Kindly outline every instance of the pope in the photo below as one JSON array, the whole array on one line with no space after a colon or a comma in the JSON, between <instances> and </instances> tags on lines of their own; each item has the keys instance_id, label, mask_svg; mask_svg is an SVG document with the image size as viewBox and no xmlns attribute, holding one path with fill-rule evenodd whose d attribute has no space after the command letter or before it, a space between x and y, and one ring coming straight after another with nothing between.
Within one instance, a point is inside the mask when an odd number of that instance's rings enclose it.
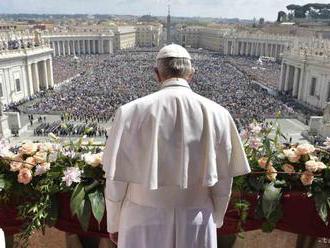
<instances>
[{"instance_id":1,"label":"pope","mask_svg":"<svg viewBox=\"0 0 330 248\"><path fill-rule=\"evenodd\" d=\"M222 227L224 215L230 198L233 177L249 173L250 169L236 126L229 112L222 106L193 92L189 84L193 76L194 70L191 63L191 56L185 48L172 43L162 48L156 57L155 76L160 85L159 91L121 106L117 111L110 130L102 161L106 177L105 195L107 214L107 225L110 237L121 248L175 248L217 248L217 237L216 228Z\"/></svg>"}]
</instances>

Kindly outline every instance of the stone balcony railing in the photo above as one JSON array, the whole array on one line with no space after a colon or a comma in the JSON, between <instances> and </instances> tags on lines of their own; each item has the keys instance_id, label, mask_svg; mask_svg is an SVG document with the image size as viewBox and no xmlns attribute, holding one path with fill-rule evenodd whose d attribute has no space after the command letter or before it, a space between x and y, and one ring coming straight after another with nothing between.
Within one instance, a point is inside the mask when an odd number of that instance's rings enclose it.
<instances>
[{"instance_id":1,"label":"stone balcony railing","mask_svg":"<svg viewBox=\"0 0 330 248\"><path fill-rule=\"evenodd\" d=\"M21 56L25 55L29 53L40 52L43 50L47 49L51 49L49 45L48 44L44 44L42 45L36 46L24 48L12 49L6 49L0 50L0 59L11 57Z\"/></svg>"}]
</instances>

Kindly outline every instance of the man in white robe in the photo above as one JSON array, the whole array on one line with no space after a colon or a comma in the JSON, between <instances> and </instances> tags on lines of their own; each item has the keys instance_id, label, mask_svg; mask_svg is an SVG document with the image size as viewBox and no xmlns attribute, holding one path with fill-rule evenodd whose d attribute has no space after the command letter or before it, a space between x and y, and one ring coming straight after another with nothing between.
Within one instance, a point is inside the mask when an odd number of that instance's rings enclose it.
<instances>
[{"instance_id":1,"label":"man in white robe","mask_svg":"<svg viewBox=\"0 0 330 248\"><path fill-rule=\"evenodd\" d=\"M218 104L193 92L188 84L193 74L190 55L183 47L173 44L161 49L157 55L155 73L162 87L159 91L126 104L117 110L108 138L103 159L103 167L106 173L106 184L105 195L107 211L107 225L111 240L118 243L119 248L217 248L217 237L216 228L221 227L230 196L233 177L249 173L250 170L242 144L234 122L228 111Z\"/></svg>"}]
</instances>

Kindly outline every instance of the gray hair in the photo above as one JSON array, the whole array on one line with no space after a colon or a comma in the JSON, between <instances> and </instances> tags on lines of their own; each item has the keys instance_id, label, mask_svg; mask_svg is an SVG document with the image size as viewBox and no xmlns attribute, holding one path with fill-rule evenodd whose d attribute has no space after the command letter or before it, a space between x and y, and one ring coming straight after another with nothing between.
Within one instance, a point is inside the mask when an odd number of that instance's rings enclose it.
<instances>
[{"instance_id":1,"label":"gray hair","mask_svg":"<svg viewBox=\"0 0 330 248\"><path fill-rule=\"evenodd\" d=\"M187 79L191 74L193 71L190 59L185 58L167 57L169 58L165 58L159 59L157 61L157 68L162 77L167 78L174 77Z\"/></svg>"}]
</instances>

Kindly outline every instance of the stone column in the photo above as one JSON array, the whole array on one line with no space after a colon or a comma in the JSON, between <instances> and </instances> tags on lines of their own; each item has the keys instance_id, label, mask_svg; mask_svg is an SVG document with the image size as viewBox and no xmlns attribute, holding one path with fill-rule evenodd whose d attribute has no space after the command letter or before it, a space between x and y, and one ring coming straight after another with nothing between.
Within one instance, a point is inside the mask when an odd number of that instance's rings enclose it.
<instances>
[{"instance_id":1,"label":"stone column","mask_svg":"<svg viewBox=\"0 0 330 248\"><path fill-rule=\"evenodd\" d=\"M284 89L284 82L285 74L284 76L285 71L283 71L287 68L285 68L285 64L286 63L282 62L281 67L281 71L279 85L278 89L279 91L283 91Z\"/></svg>"},{"instance_id":2,"label":"stone column","mask_svg":"<svg viewBox=\"0 0 330 248\"><path fill-rule=\"evenodd\" d=\"M55 58L56 54L55 43L53 42L51 42L51 46L53 50L53 55Z\"/></svg>"},{"instance_id":3,"label":"stone column","mask_svg":"<svg viewBox=\"0 0 330 248\"><path fill-rule=\"evenodd\" d=\"M92 40L92 53L95 54L96 54L96 47L95 40Z\"/></svg>"},{"instance_id":4,"label":"stone column","mask_svg":"<svg viewBox=\"0 0 330 248\"><path fill-rule=\"evenodd\" d=\"M91 53L91 45L90 44L91 40L87 40L87 46L89 56Z\"/></svg>"},{"instance_id":5,"label":"stone column","mask_svg":"<svg viewBox=\"0 0 330 248\"><path fill-rule=\"evenodd\" d=\"M305 81L305 77L306 71L305 73L305 68L303 68L305 67L301 68L300 73L299 83L298 96L298 100L303 101L304 99L304 91L306 90L304 90L306 82Z\"/></svg>"},{"instance_id":6,"label":"stone column","mask_svg":"<svg viewBox=\"0 0 330 248\"><path fill-rule=\"evenodd\" d=\"M60 42L58 41L56 41L57 45L57 52L58 54L56 55L61 56Z\"/></svg>"},{"instance_id":7,"label":"stone column","mask_svg":"<svg viewBox=\"0 0 330 248\"><path fill-rule=\"evenodd\" d=\"M278 55L278 44L276 44L275 47L275 58L276 58L280 57Z\"/></svg>"},{"instance_id":8,"label":"stone column","mask_svg":"<svg viewBox=\"0 0 330 248\"><path fill-rule=\"evenodd\" d=\"M297 67L295 67L294 72L294 79L293 88L292 95L293 97L297 97L298 95L299 87L298 83L299 83L298 79L299 73L299 68Z\"/></svg>"},{"instance_id":9,"label":"stone column","mask_svg":"<svg viewBox=\"0 0 330 248\"><path fill-rule=\"evenodd\" d=\"M43 60L42 63L43 68L42 73L43 71L42 75L43 85L45 89L48 89L49 88L48 81L48 74L47 76L48 72L47 67L46 60Z\"/></svg>"},{"instance_id":10,"label":"stone column","mask_svg":"<svg viewBox=\"0 0 330 248\"><path fill-rule=\"evenodd\" d=\"M270 44L270 57L274 57L273 52L273 44Z\"/></svg>"},{"instance_id":11,"label":"stone column","mask_svg":"<svg viewBox=\"0 0 330 248\"><path fill-rule=\"evenodd\" d=\"M77 40L77 51L78 55L81 55L81 50L80 47L81 49L80 44L80 40Z\"/></svg>"},{"instance_id":12,"label":"stone column","mask_svg":"<svg viewBox=\"0 0 330 248\"><path fill-rule=\"evenodd\" d=\"M290 72L289 74L290 70L290 65L288 64L286 64L286 69L285 80L284 91L288 91L289 89L289 78Z\"/></svg>"},{"instance_id":13,"label":"stone column","mask_svg":"<svg viewBox=\"0 0 330 248\"><path fill-rule=\"evenodd\" d=\"M26 67L28 83L28 92L29 96L32 96L34 93L33 85L32 70L32 64L27 64Z\"/></svg>"},{"instance_id":14,"label":"stone column","mask_svg":"<svg viewBox=\"0 0 330 248\"><path fill-rule=\"evenodd\" d=\"M36 63L34 63L33 66L33 75L34 75L33 79L33 83L34 93L39 92L40 90L39 72L38 68L38 64Z\"/></svg>"},{"instance_id":15,"label":"stone column","mask_svg":"<svg viewBox=\"0 0 330 248\"><path fill-rule=\"evenodd\" d=\"M70 41L66 41L66 43L68 50L68 54L70 57L71 54Z\"/></svg>"},{"instance_id":16,"label":"stone column","mask_svg":"<svg viewBox=\"0 0 330 248\"><path fill-rule=\"evenodd\" d=\"M86 54L86 40L84 39L82 40L83 44L82 46L83 54L87 55Z\"/></svg>"},{"instance_id":17,"label":"stone column","mask_svg":"<svg viewBox=\"0 0 330 248\"><path fill-rule=\"evenodd\" d=\"M48 82L48 86L49 88L53 88L54 86L53 73L53 69L52 60L51 58L47 60L47 68Z\"/></svg>"},{"instance_id":18,"label":"stone column","mask_svg":"<svg viewBox=\"0 0 330 248\"><path fill-rule=\"evenodd\" d=\"M99 53L102 54L104 53L104 46L103 39L99 39Z\"/></svg>"},{"instance_id":19,"label":"stone column","mask_svg":"<svg viewBox=\"0 0 330 248\"><path fill-rule=\"evenodd\" d=\"M63 52L63 56L66 56L65 46L65 42L66 41L62 40L62 46Z\"/></svg>"}]
</instances>

